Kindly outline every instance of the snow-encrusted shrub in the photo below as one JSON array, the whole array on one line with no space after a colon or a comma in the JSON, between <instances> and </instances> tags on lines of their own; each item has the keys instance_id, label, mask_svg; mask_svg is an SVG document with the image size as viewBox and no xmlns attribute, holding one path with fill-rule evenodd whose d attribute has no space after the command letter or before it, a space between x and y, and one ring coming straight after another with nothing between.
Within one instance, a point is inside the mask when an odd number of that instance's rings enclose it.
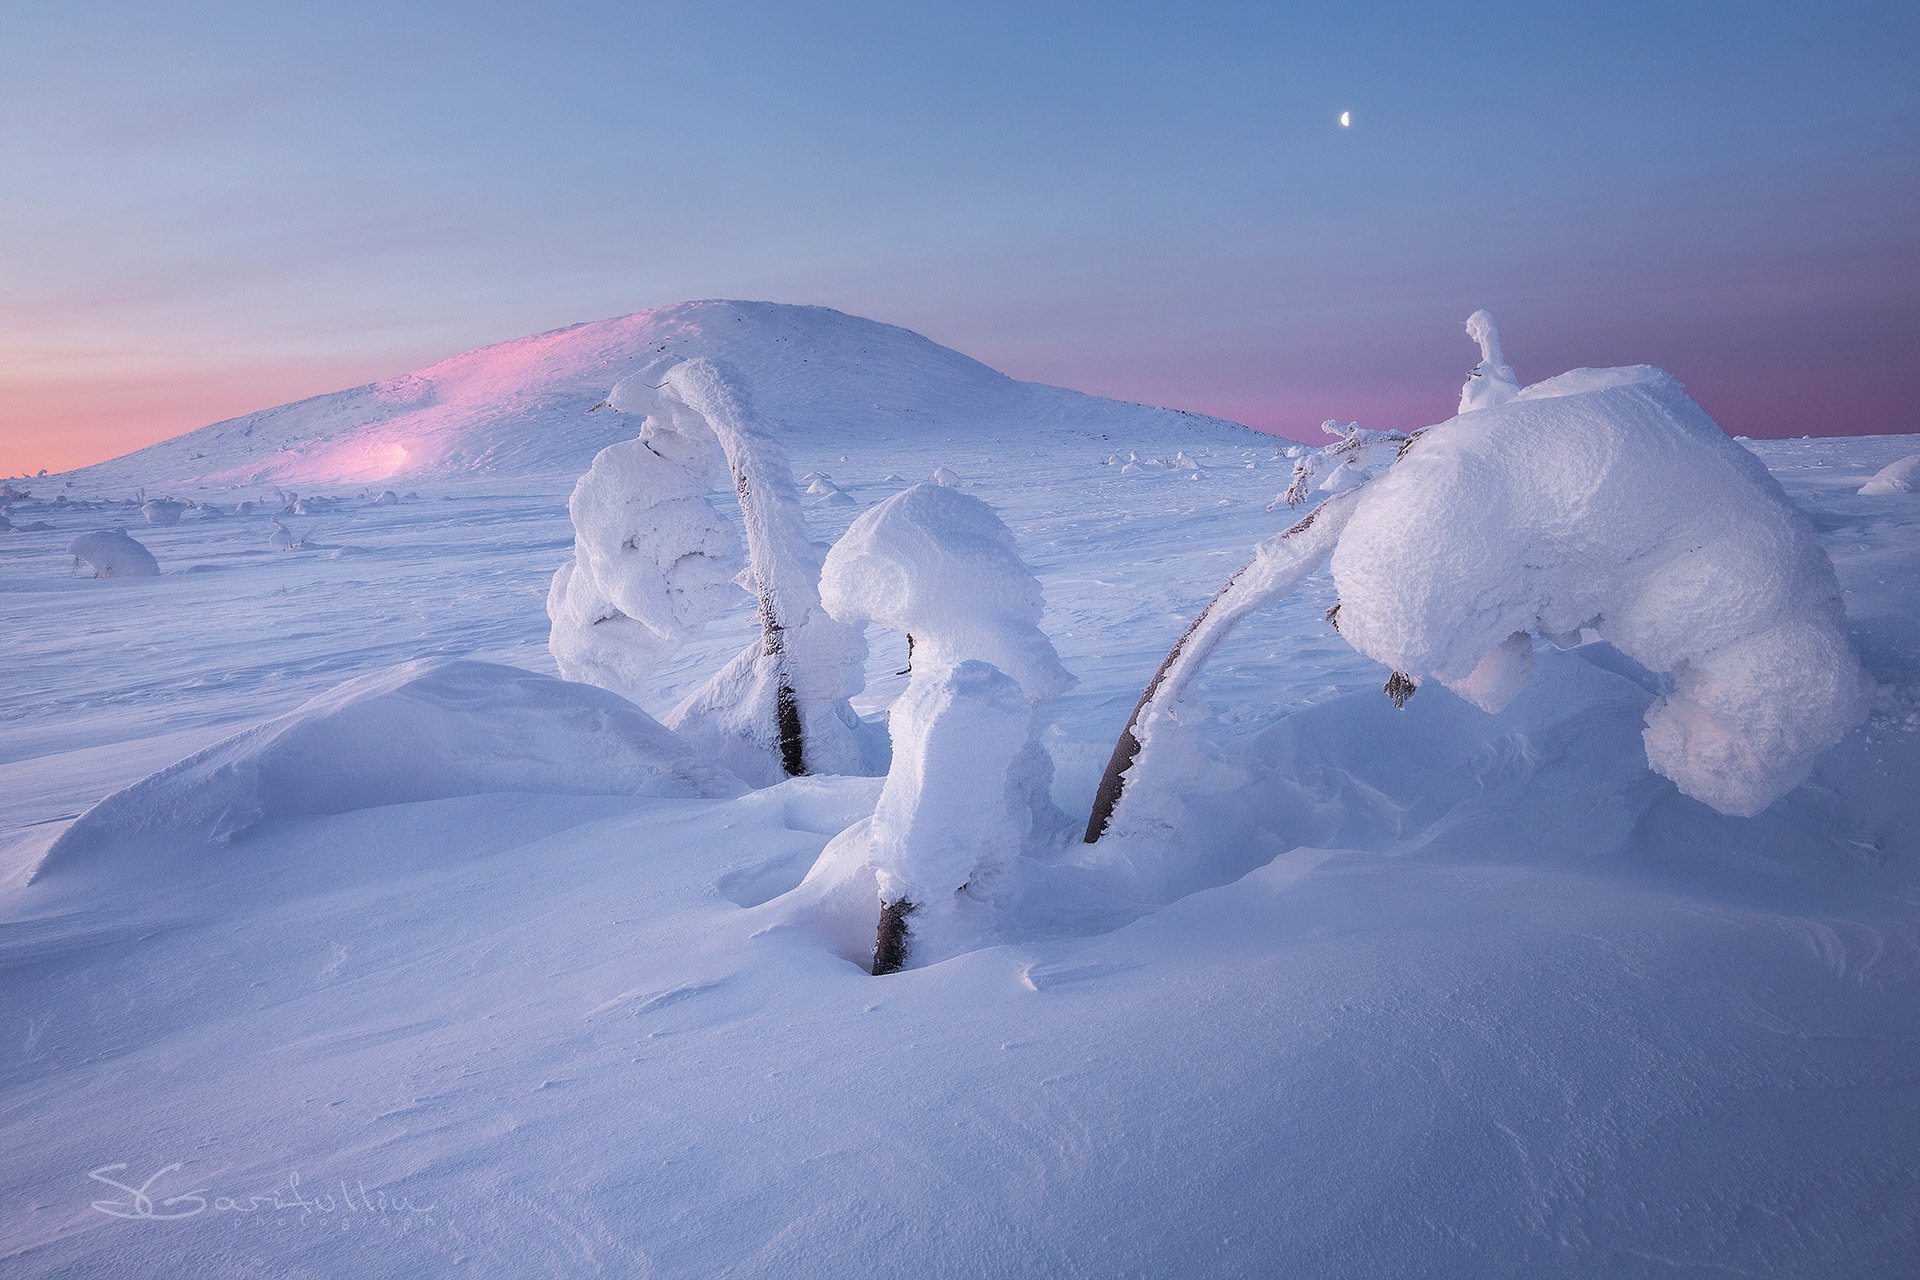
<instances>
[{"instance_id":1,"label":"snow-encrusted shrub","mask_svg":"<svg viewBox=\"0 0 1920 1280\"><path fill-rule=\"evenodd\" d=\"M1857 492L1862 495L1872 496L1920 491L1920 453L1890 463L1865 482Z\"/></svg>"},{"instance_id":2,"label":"snow-encrusted shrub","mask_svg":"<svg viewBox=\"0 0 1920 1280\"><path fill-rule=\"evenodd\" d=\"M1478 409L1493 407L1512 399L1521 389L1512 367L1506 363L1501 348L1498 331L1492 316L1486 310L1478 310L1468 317L1465 326L1468 334L1480 347L1482 360L1470 371L1462 389L1457 412L1463 414Z\"/></svg>"},{"instance_id":3,"label":"snow-encrusted shrub","mask_svg":"<svg viewBox=\"0 0 1920 1280\"><path fill-rule=\"evenodd\" d=\"M171 525L179 523L187 507L187 503L161 498L146 500L141 507L142 516L149 525Z\"/></svg>"},{"instance_id":4,"label":"snow-encrusted shrub","mask_svg":"<svg viewBox=\"0 0 1920 1280\"><path fill-rule=\"evenodd\" d=\"M101 530L80 535L69 545L68 552L74 559L76 569L82 565L92 569L95 578L158 576L159 572L157 561L146 547L120 530Z\"/></svg>"},{"instance_id":5,"label":"snow-encrusted shrub","mask_svg":"<svg viewBox=\"0 0 1920 1280\"><path fill-rule=\"evenodd\" d=\"M880 916L873 972L889 972L904 965L909 949L945 949L966 905L1001 901L1022 846L1060 819L1049 798L1053 762L1035 736L1037 707L1073 683L1038 624L1044 607L1039 585L1018 555L1011 533L986 503L953 489L923 483L894 496L859 517L826 557L822 597L835 616L850 622L873 622L907 633L912 643L912 679L891 712L892 764L873 819L848 837L866 842L866 860L877 882Z\"/></svg>"},{"instance_id":6,"label":"snow-encrusted shrub","mask_svg":"<svg viewBox=\"0 0 1920 1280\"><path fill-rule=\"evenodd\" d=\"M1296 460L1289 488L1268 507L1270 511L1284 505L1292 508L1310 500L1314 492L1337 493L1354 487L1389 467L1408 438L1404 432L1364 429L1355 424L1342 425L1330 419L1322 424L1323 433L1336 438L1338 442L1317 450L1288 451Z\"/></svg>"},{"instance_id":7,"label":"snow-encrusted shrub","mask_svg":"<svg viewBox=\"0 0 1920 1280\"><path fill-rule=\"evenodd\" d=\"M1204 659L1241 618L1282 598L1329 558L1339 599L1329 616L1353 647L1392 669L1385 689L1399 705L1431 676L1487 711L1503 707L1530 679L1533 636L1568 645L1591 632L1675 686L1648 711L1644 741L1649 763L1686 793L1729 815L1755 815L1809 776L1815 757L1865 718L1866 681L1847 636L1837 579L1813 530L1758 460L1723 433L1670 375L1648 366L1572 372L1511 394L1492 319L1479 311L1468 325L1484 354L1462 393L1463 414L1400 444L1379 478L1365 477L1265 544L1198 615L1143 694L1101 781L1085 838L1161 816L1194 744L1180 736L1182 698ZM1132 781L1165 774L1136 796Z\"/></svg>"},{"instance_id":8,"label":"snow-encrusted shrub","mask_svg":"<svg viewBox=\"0 0 1920 1280\"><path fill-rule=\"evenodd\" d=\"M707 621L730 594L721 588L735 562L733 534L707 498L723 466L739 501L748 561L744 582L759 604L763 636L673 710L667 723L751 782L773 782L783 775L866 772L873 752L848 700L863 688L865 645L858 631L830 617L819 603L819 553L808 538L800 495L772 427L754 412L749 392L735 372L700 358L674 365L656 385L641 375L622 380L607 399L610 409L643 416L638 440L604 450L575 493L576 557L557 574L549 597L553 654L564 672L632 695L664 653Z\"/></svg>"},{"instance_id":9,"label":"snow-encrusted shrub","mask_svg":"<svg viewBox=\"0 0 1920 1280\"><path fill-rule=\"evenodd\" d=\"M1815 756L1860 722L1865 713L1864 679L1848 637L1837 579L1814 531L1757 459L1725 435L1668 373L1643 367L1572 372L1529 387L1499 406L1464 416L1425 434L1400 463L1366 490L1332 558L1341 632L1356 649L1413 678L1435 677L1487 710L1498 710L1524 682L1529 635L1571 642L1589 629L1648 670L1672 674L1676 687L1647 713L1648 762L1687 793L1726 814L1756 814L1806 778Z\"/></svg>"},{"instance_id":10,"label":"snow-encrusted shrub","mask_svg":"<svg viewBox=\"0 0 1920 1280\"><path fill-rule=\"evenodd\" d=\"M549 592L550 650L562 675L606 688L638 702L658 663L739 596L734 578L743 558L738 536L707 498L711 478L690 464L668 460L641 438L603 448L576 485L568 503L575 532L574 558L556 573Z\"/></svg>"}]
</instances>

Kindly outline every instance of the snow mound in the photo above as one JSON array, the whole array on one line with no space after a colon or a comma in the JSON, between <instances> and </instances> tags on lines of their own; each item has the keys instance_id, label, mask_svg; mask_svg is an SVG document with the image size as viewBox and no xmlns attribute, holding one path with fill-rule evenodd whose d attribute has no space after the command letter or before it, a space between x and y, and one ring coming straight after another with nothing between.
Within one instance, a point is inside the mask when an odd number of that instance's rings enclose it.
<instances>
[{"instance_id":1,"label":"snow mound","mask_svg":"<svg viewBox=\"0 0 1920 1280\"><path fill-rule=\"evenodd\" d=\"M859 516L828 554L821 577L821 597L829 613L844 620L877 623L914 637L914 665L953 666L969 658L992 664L1016 683L1034 701L1050 698L1074 683L1039 625L1044 606L1041 588L1018 554L1012 533L987 502L936 483L921 483L896 494Z\"/></svg>"},{"instance_id":2,"label":"snow mound","mask_svg":"<svg viewBox=\"0 0 1920 1280\"><path fill-rule=\"evenodd\" d=\"M1920 491L1920 453L1892 462L1873 476L1857 491L1862 495L1882 495Z\"/></svg>"},{"instance_id":3,"label":"snow mound","mask_svg":"<svg viewBox=\"0 0 1920 1280\"><path fill-rule=\"evenodd\" d=\"M1731 816L1756 814L1808 776L1815 756L1861 722L1866 712L1865 680L1850 642L1834 570L1811 527L1756 458L1724 435L1669 374L1642 366L1570 372L1430 430L1364 492L1332 557L1341 633L1360 651L1400 672L1437 678L1487 710L1498 710L1525 681L1532 635L1569 644L1591 629L1643 668L1672 675L1674 689L1649 709L1644 737L1649 763L1688 794Z\"/></svg>"},{"instance_id":4,"label":"snow mound","mask_svg":"<svg viewBox=\"0 0 1920 1280\"><path fill-rule=\"evenodd\" d=\"M681 739L638 708L601 689L497 664L468 660L422 660L349 681L279 718L262 723L110 795L89 809L51 846L34 878L116 851L135 856L228 843L269 821L487 793L723 797L745 790L736 780L696 763Z\"/></svg>"},{"instance_id":5,"label":"snow mound","mask_svg":"<svg viewBox=\"0 0 1920 1280\"><path fill-rule=\"evenodd\" d=\"M1090 438L1113 431L1198 442L1243 442L1247 429L1216 419L1107 400L1013 379L910 331L820 307L734 301L697 301L575 326L474 350L403 377L289 404L210 426L71 475L76 481L106 487L160 486L205 490L264 484L395 487L398 478L544 477L559 485L579 477L599 450L633 434L608 408L608 389L631 377L636 387L659 383L668 369L690 359L711 359L733 366L755 390L761 411L783 436L841 445L940 433L967 439L1030 438L1036 432L1062 430Z\"/></svg>"},{"instance_id":6,"label":"snow mound","mask_svg":"<svg viewBox=\"0 0 1920 1280\"><path fill-rule=\"evenodd\" d=\"M76 561L92 568L96 578L157 576L159 572L157 561L146 547L120 530L102 530L80 535L68 546L68 552Z\"/></svg>"}]
</instances>

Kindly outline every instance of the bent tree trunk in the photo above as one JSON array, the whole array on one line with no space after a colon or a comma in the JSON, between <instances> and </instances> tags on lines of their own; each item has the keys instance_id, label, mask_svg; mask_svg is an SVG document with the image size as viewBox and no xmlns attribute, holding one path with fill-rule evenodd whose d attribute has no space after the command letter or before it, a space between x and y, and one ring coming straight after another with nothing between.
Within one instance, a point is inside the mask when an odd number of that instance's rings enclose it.
<instances>
[{"instance_id":1,"label":"bent tree trunk","mask_svg":"<svg viewBox=\"0 0 1920 1280\"><path fill-rule=\"evenodd\" d=\"M1184 692L1215 649L1246 615L1277 603L1329 558L1362 490L1359 486L1331 498L1283 533L1259 545L1253 558L1231 575L1174 644L1141 695L1116 744L1098 786L1083 842L1096 843L1107 830L1141 754L1140 726L1151 709L1170 703Z\"/></svg>"},{"instance_id":2,"label":"bent tree trunk","mask_svg":"<svg viewBox=\"0 0 1920 1280\"><path fill-rule=\"evenodd\" d=\"M763 632L762 653L773 660L776 672L775 725L778 753L783 770L789 777L803 776L807 772L804 732L796 698L788 674L782 622L772 588L768 584L766 574L756 573L759 580L759 614ZM752 529L750 486L745 472L736 468L734 475L736 492L748 527Z\"/></svg>"}]
</instances>

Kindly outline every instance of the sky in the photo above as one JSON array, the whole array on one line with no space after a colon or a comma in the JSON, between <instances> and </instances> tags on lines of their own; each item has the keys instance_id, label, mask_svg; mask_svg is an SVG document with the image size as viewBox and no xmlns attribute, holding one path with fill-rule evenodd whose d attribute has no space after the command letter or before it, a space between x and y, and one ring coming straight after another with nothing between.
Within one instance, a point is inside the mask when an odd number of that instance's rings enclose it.
<instances>
[{"instance_id":1,"label":"sky","mask_svg":"<svg viewBox=\"0 0 1920 1280\"><path fill-rule=\"evenodd\" d=\"M226 4L9 0L0 65L0 474L77 466L259 408L395 375L489 342L696 297L819 303L912 328L1016 376L1224 416L1305 439L1328 417L1403 428L1446 418L1474 352L1459 328L1469 311L1491 308L1523 381L1583 365L1654 363L1674 371L1730 433L1762 436L1920 430L1920 4L1408 4L690 3Z\"/></svg>"}]
</instances>

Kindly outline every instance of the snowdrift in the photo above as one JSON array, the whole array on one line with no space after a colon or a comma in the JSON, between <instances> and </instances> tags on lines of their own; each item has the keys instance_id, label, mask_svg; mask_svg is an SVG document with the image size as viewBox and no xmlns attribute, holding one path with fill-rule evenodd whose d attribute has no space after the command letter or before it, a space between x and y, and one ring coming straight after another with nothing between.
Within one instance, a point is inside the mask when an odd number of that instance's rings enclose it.
<instances>
[{"instance_id":1,"label":"snowdrift","mask_svg":"<svg viewBox=\"0 0 1920 1280\"><path fill-rule=\"evenodd\" d=\"M350 681L285 715L245 731L106 797L81 816L51 847L35 874L36 880L104 854L152 854L229 843L273 819L325 814L485 793L724 797L744 790L737 781L691 759L685 744L646 713L604 690L496 664L467 660L424 660Z\"/></svg>"},{"instance_id":2,"label":"snowdrift","mask_svg":"<svg viewBox=\"0 0 1920 1280\"><path fill-rule=\"evenodd\" d=\"M1892 462L1869 478L1857 492L1862 495L1873 496L1920 491L1920 453Z\"/></svg>"},{"instance_id":3,"label":"snowdrift","mask_svg":"<svg viewBox=\"0 0 1920 1280\"><path fill-rule=\"evenodd\" d=\"M87 488L124 489L139 485L206 491L245 485L355 485L426 479L538 477L570 485L603 447L633 436L632 423L602 410L614 385L632 377L645 384L686 359L711 358L740 370L766 418L786 434L852 444L936 433L978 439L1031 439L1037 431L1116 432L1196 442L1242 443L1258 436L1218 419L1108 400L1014 379L910 331L820 307L734 301L697 301L566 328L475 350L405 376L270 409L206 427L66 477Z\"/></svg>"}]
</instances>

